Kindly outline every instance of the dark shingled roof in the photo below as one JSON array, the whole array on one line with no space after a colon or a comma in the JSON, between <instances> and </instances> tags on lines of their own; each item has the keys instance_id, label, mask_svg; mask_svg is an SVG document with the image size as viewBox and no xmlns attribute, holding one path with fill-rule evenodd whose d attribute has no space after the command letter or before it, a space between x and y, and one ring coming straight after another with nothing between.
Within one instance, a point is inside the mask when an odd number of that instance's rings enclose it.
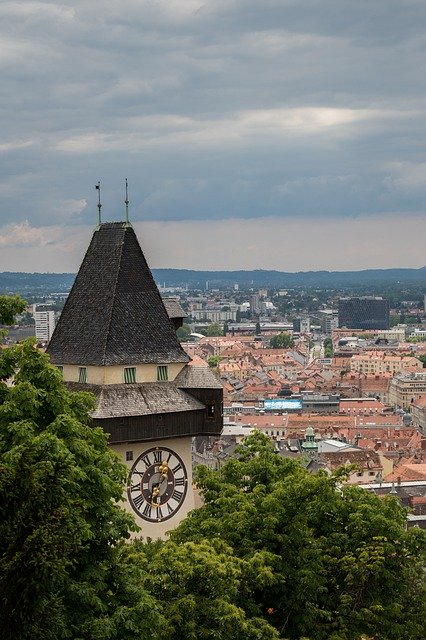
<instances>
[{"instance_id":1,"label":"dark shingled roof","mask_svg":"<svg viewBox=\"0 0 426 640\"><path fill-rule=\"evenodd\" d=\"M175 385L180 388L194 389L198 388L207 389L223 389L223 386L208 366L186 365L178 374L174 381Z\"/></svg>"},{"instance_id":2,"label":"dark shingled roof","mask_svg":"<svg viewBox=\"0 0 426 640\"><path fill-rule=\"evenodd\" d=\"M133 384L119 385L105 385L93 390L97 396L96 408L91 415L93 419L110 418L128 416L137 416L180 412L184 411L205 410L205 405L183 391L166 382Z\"/></svg>"},{"instance_id":3,"label":"dark shingled roof","mask_svg":"<svg viewBox=\"0 0 426 640\"><path fill-rule=\"evenodd\" d=\"M94 234L47 350L54 364L101 365L126 365L150 363L161 364L186 362L190 359L181 347L133 229L127 222L102 223Z\"/></svg>"},{"instance_id":4,"label":"dark shingled roof","mask_svg":"<svg viewBox=\"0 0 426 640\"><path fill-rule=\"evenodd\" d=\"M179 301L174 298L163 298L163 302L170 319L178 318L182 318L181 319L185 318L188 314L184 311L179 302Z\"/></svg>"}]
</instances>

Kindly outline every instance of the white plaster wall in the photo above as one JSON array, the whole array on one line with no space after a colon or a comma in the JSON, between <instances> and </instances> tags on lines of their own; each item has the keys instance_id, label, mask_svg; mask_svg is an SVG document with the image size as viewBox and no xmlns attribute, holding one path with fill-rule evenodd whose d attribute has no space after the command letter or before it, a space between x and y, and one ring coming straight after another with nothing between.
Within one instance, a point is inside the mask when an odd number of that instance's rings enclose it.
<instances>
[{"instance_id":1,"label":"white plaster wall","mask_svg":"<svg viewBox=\"0 0 426 640\"><path fill-rule=\"evenodd\" d=\"M175 528L186 516L194 507L194 489L192 483L192 468L191 445L191 438L172 438L154 441L114 445L111 448L118 454L122 462L130 470L137 458L145 451L153 448L157 446L162 447L166 447L177 453L182 460L186 468L188 480L188 484L186 496L184 502L178 511L169 519L165 521L151 523L144 520L137 515L130 505L127 499L127 489L123 494L124 501L123 506L134 518L141 530L132 537L137 537L157 539L160 538L165 539L167 532ZM133 461L126 461L126 451L133 451Z\"/></svg>"}]
</instances>

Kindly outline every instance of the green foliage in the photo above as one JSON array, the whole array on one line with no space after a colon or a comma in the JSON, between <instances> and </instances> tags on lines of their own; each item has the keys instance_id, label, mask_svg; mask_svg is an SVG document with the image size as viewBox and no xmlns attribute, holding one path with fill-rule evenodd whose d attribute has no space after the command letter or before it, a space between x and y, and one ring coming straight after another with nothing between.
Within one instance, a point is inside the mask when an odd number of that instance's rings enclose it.
<instances>
[{"instance_id":1,"label":"green foliage","mask_svg":"<svg viewBox=\"0 0 426 640\"><path fill-rule=\"evenodd\" d=\"M211 323L208 327L206 333L207 336L212 337L222 336L223 335L223 331L221 327L218 323Z\"/></svg>"},{"instance_id":2,"label":"green foliage","mask_svg":"<svg viewBox=\"0 0 426 640\"><path fill-rule=\"evenodd\" d=\"M270 348L290 348L294 346L294 341L290 334L285 333L281 333L272 337L270 341Z\"/></svg>"},{"instance_id":3,"label":"green foliage","mask_svg":"<svg viewBox=\"0 0 426 640\"><path fill-rule=\"evenodd\" d=\"M217 355L212 356L208 357L207 362L210 368L216 368L221 360L221 357Z\"/></svg>"},{"instance_id":4,"label":"green foliage","mask_svg":"<svg viewBox=\"0 0 426 640\"><path fill-rule=\"evenodd\" d=\"M333 357L333 344L331 338L325 338L323 345L324 347L324 357L330 358Z\"/></svg>"},{"instance_id":5,"label":"green foliage","mask_svg":"<svg viewBox=\"0 0 426 640\"><path fill-rule=\"evenodd\" d=\"M406 513L392 497L381 499L359 487L341 485L341 475L310 474L295 463L276 455L269 440L257 432L245 440L235 459L230 460L217 472L201 467L196 477L205 502L204 507L191 513L171 535L173 542L181 543L220 539L230 546L235 556L248 562L261 556L261 578L248 572L238 604L250 615L263 617L274 626L283 638L299 639L304 636L314 640L360 640L363 636L379 637L383 640L422 640L425 609L423 572L425 533L417 529L405 530Z\"/></svg>"},{"instance_id":6,"label":"green foliage","mask_svg":"<svg viewBox=\"0 0 426 640\"><path fill-rule=\"evenodd\" d=\"M10 325L14 324L16 314L21 313L26 309L26 303L19 295L9 296L0 295L0 324L6 325ZM7 331L3 330L0 330L0 341L7 333Z\"/></svg>"},{"instance_id":7,"label":"green foliage","mask_svg":"<svg viewBox=\"0 0 426 640\"><path fill-rule=\"evenodd\" d=\"M177 334L178 338L181 342L183 341L187 341L189 338L191 333L191 329L190 325L184 323L182 326L177 329Z\"/></svg>"},{"instance_id":8,"label":"green foliage","mask_svg":"<svg viewBox=\"0 0 426 640\"><path fill-rule=\"evenodd\" d=\"M26 309L26 303L19 295L9 296L0 295L0 324L12 325L14 323L16 314L21 313Z\"/></svg>"},{"instance_id":9,"label":"green foliage","mask_svg":"<svg viewBox=\"0 0 426 640\"><path fill-rule=\"evenodd\" d=\"M145 618L135 619L135 612L147 599L146 594L134 590L125 572L117 564L117 545L135 526L131 517L119 507L126 471L109 448L104 431L89 426L88 411L94 406L90 394L69 392L64 386L59 371L48 363L48 357L37 350L29 340L20 345L4 350L0 357L0 493L0 626L3 640L54 640L65 638L130 639L132 625L140 631L146 628ZM152 618L157 607L151 598L148 610ZM10 387L4 381L14 375L14 384Z\"/></svg>"},{"instance_id":10,"label":"green foliage","mask_svg":"<svg viewBox=\"0 0 426 640\"><path fill-rule=\"evenodd\" d=\"M407 340L407 342L412 343L417 343L426 342L426 336L419 336L411 335Z\"/></svg>"},{"instance_id":11,"label":"green foliage","mask_svg":"<svg viewBox=\"0 0 426 640\"><path fill-rule=\"evenodd\" d=\"M238 603L245 590L245 582L250 574L252 581L255 574L262 580L260 563L256 558L245 560L236 557L229 546L219 539L190 541L179 544L173 542L144 544L137 542L127 548L127 553L132 564L146 567L147 572L145 588L149 589L161 607L165 620L162 636L171 640L258 640L278 640L279 636L275 629L259 616L253 616L246 612Z\"/></svg>"}]
</instances>

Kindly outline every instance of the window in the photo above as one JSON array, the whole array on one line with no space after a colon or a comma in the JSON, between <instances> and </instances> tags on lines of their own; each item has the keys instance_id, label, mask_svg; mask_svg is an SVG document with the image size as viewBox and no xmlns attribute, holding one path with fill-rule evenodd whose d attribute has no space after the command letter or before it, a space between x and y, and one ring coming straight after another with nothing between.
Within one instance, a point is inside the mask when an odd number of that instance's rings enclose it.
<instances>
[{"instance_id":1,"label":"window","mask_svg":"<svg viewBox=\"0 0 426 640\"><path fill-rule=\"evenodd\" d=\"M157 381L167 381L168 379L168 369L167 365L159 365L157 368Z\"/></svg>"},{"instance_id":2,"label":"window","mask_svg":"<svg viewBox=\"0 0 426 640\"><path fill-rule=\"evenodd\" d=\"M63 366L58 365L57 368L60 373L63 374Z\"/></svg>"},{"instance_id":3,"label":"window","mask_svg":"<svg viewBox=\"0 0 426 640\"><path fill-rule=\"evenodd\" d=\"M126 367L128 368L124 368L124 382L127 383L136 383L136 368L134 367Z\"/></svg>"},{"instance_id":4,"label":"window","mask_svg":"<svg viewBox=\"0 0 426 640\"><path fill-rule=\"evenodd\" d=\"M126 451L125 456L126 461L132 461L133 459L133 451Z\"/></svg>"},{"instance_id":5,"label":"window","mask_svg":"<svg viewBox=\"0 0 426 640\"><path fill-rule=\"evenodd\" d=\"M207 414L208 418L209 418L213 419L215 416L215 406L212 404L207 406Z\"/></svg>"},{"instance_id":6,"label":"window","mask_svg":"<svg viewBox=\"0 0 426 640\"><path fill-rule=\"evenodd\" d=\"M81 383L86 383L87 379L87 371L86 367L79 367L79 380L77 380Z\"/></svg>"}]
</instances>

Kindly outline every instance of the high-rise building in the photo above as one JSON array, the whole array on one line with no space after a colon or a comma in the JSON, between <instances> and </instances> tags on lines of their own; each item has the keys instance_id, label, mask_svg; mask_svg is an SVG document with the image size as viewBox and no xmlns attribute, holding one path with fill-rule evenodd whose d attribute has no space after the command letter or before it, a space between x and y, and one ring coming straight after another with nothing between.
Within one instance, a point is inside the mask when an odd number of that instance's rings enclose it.
<instances>
[{"instance_id":1,"label":"high-rise building","mask_svg":"<svg viewBox=\"0 0 426 640\"><path fill-rule=\"evenodd\" d=\"M350 298L340 298L338 305L338 316L339 320L338 324L339 328L345 327L349 329L369 330L380 329L389 329L390 324L389 311L389 301L379 297L354 297Z\"/></svg>"},{"instance_id":2,"label":"high-rise building","mask_svg":"<svg viewBox=\"0 0 426 640\"><path fill-rule=\"evenodd\" d=\"M252 315L259 315L261 310L260 303L260 297L258 294L254 294L250 296L250 311Z\"/></svg>"},{"instance_id":3,"label":"high-rise building","mask_svg":"<svg viewBox=\"0 0 426 640\"><path fill-rule=\"evenodd\" d=\"M47 343L49 342L53 334L55 326L55 313L50 305L35 305L35 309L33 313L35 324L35 332L37 342Z\"/></svg>"},{"instance_id":4,"label":"high-rise building","mask_svg":"<svg viewBox=\"0 0 426 640\"><path fill-rule=\"evenodd\" d=\"M309 333L310 331L310 321L309 317L300 317L293 319L293 331L301 333Z\"/></svg>"},{"instance_id":5,"label":"high-rise building","mask_svg":"<svg viewBox=\"0 0 426 640\"><path fill-rule=\"evenodd\" d=\"M207 366L191 365L189 357L182 348L132 227L128 222L101 223L95 231L48 348L52 363L61 369L65 383L72 389L90 391L95 395L96 405L91 417L94 425L102 427L109 436L110 444L130 470L126 492L126 505L141 528L141 537L161 538L179 523L194 506L192 477L191 442L195 435L218 435L222 428L222 386Z\"/></svg>"}]
</instances>

